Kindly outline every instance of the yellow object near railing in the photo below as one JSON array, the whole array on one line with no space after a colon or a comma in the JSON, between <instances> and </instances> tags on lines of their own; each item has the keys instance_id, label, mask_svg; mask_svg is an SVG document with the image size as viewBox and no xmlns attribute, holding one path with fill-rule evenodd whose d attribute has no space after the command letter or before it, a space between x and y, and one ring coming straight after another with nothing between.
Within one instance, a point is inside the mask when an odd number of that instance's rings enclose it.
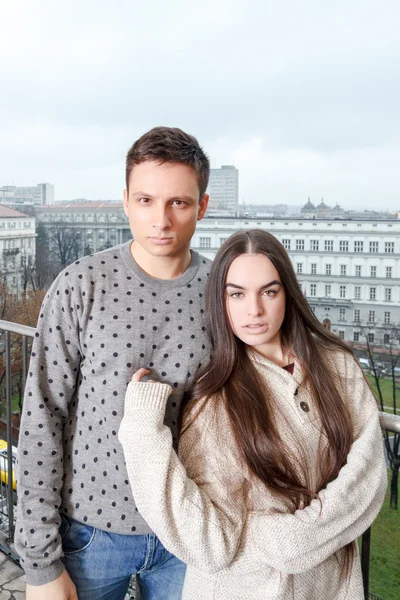
<instances>
[{"instance_id":1,"label":"yellow object near railing","mask_svg":"<svg viewBox=\"0 0 400 600\"><path fill-rule=\"evenodd\" d=\"M8 445L6 441L0 439L0 479L3 484L8 485L9 480L8 467ZM14 468L16 457L17 448L12 446L12 458L13 466ZM16 491L16 482L15 475L13 467L12 474L12 486L14 491Z\"/></svg>"}]
</instances>

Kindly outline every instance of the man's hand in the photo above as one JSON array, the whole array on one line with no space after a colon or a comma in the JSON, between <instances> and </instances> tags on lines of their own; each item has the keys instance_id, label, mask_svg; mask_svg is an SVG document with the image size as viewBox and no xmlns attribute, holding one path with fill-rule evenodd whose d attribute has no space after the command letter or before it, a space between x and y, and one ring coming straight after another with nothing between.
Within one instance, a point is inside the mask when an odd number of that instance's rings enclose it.
<instances>
[{"instance_id":1,"label":"man's hand","mask_svg":"<svg viewBox=\"0 0 400 600\"><path fill-rule=\"evenodd\" d=\"M78 600L76 588L66 570L65 569L60 576L54 580L46 584L38 586L26 584L26 600Z\"/></svg>"}]
</instances>

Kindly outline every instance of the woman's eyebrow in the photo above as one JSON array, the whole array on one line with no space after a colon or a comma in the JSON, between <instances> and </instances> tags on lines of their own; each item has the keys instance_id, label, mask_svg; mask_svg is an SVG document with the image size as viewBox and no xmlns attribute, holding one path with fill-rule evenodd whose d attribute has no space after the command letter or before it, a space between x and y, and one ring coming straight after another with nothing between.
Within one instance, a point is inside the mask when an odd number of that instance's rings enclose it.
<instances>
[{"instance_id":1,"label":"woman's eyebrow","mask_svg":"<svg viewBox=\"0 0 400 600\"><path fill-rule=\"evenodd\" d=\"M282 285L280 281L276 280L274 280L260 287L259 289L265 289L272 286L273 285L277 285L281 286ZM245 290L246 288L237 284L231 283L229 283L229 282L225 284L225 288L230 287L237 288L235 289Z\"/></svg>"}]
</instances>

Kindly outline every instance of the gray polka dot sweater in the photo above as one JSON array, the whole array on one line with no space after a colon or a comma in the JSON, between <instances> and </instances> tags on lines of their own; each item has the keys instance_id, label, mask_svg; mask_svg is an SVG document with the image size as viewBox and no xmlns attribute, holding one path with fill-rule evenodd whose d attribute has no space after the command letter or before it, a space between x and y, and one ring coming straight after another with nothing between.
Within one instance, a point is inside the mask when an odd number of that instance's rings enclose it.
<instances>
[{"instance_id":1,"label":"gray polka dot sweater","mask_svg":"<svg viewBox=\"0 0 400 600\"><path fill-rule=\"evenodd\" d=\"M62 572L59 511L79 521L107 531L125 534L143 534L151 531L138 512L133 499L117 434L122 417L126 388L132 374L140 367L150 368L150 379L169 383L173 390L168 402L165 419L176 443L179 405L184 391L190 387L198 369L210 359L210 345L205 326L203 294L210 261L192 251L191 265L181 277L171 280L154 279L143 272L131 257L130 242L78 261L61 273L50 289L43 304L33 345L20 431L17 472L18 502L15 544L26 572L28 583L39 585L52 580Z\"/></svg>"}]
</instances>

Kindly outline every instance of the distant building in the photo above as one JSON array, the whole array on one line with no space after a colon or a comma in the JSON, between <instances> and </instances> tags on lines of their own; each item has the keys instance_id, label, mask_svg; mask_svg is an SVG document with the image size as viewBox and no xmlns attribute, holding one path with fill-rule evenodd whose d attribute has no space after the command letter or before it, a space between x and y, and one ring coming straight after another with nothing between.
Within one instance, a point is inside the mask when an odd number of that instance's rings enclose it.
<instances>
[{"instance_id":1,"label":"distant building","mask_svg":"<svg viewBox=\"0 0 400 600\"><path fill-rule=\"evenodd\" d=\"M0 187L0 202L12 208L21 208L25 205L42 206L52 204L54 203L54 185L49 183L40 183L35 186L30 186L26 187L20 186L4 186Z\"/></svg>"},{"instance_id":2,"label":"distant building","mask_svg":"<svg viewBox=\"0 0 400 600\"><path fill-rule=\"evenodd\" d=\"M315 218L322 219L326 218L345 219L351 218L352 219L381 219L385 220L390 219L397 219L397 213L392 214L387 212L367 210L361 211L346 211L337 204L332 208L326 205L323 200L316 206L308 199L307 203L300 209L300 215L302 218L315 219Z\"/></svg>"},{"instance_id":3,"label":"distant building","mask_svg":"<svg viewBox=\"0 0 400 600\"><path fill-rule=\"evenodd\" d=\"M24 279L26 271L26 266L33 266L35 263L35 218L14 210L4 205L0 204L0 275L3 281L5 280L8 288L12 293L19 294L24 286Z\"/></svg>"},{"instance_id":4,"label":"distant building","mask_svg":"<svg viewBox=\"0 0 400 600\"><path fill-rule=\"evenodd\" d=\"M284 245L291 259L300 284L314 313L322 323L343 340L363 343L366 335L371 343L387 343L394 326L400 328L400 220L392 218L354 218L349 216L333 217L321 219L304 216L318 209L309 205L303 217L263 218L242 217L214 218L206 217L198 223L191 247L213 260L218 249L227 238L237 230L259 228L270 232Z\"/></svg>"},{"instance_id":5,"label":"distant building","mask_svg":"<svg viewBox=\"0 0 400 600\"><path fill-rule=\"evenodd\" d=\"M209 183L207 191L210 197L209 206L211 210L226 210L235 215L239 206L239 171L232 165L224 165L219 169L211 169Z\"/></svg>"},{"instance_id":6,"label":"distant building","mask_svg":"<svg viewBox=\"0 0 400 600\"><path fill-rule=\"evenodd\" d=\"M122 202L113 204L96 201L87 201L65 204L57 204L39 207L35 209L36 217L44 226L50 238L60 224L76 232L81 246L82 254L89 252L95 252L124 242L132 238L128 220L123 209Z\"/></svg>"}]
</instances>

